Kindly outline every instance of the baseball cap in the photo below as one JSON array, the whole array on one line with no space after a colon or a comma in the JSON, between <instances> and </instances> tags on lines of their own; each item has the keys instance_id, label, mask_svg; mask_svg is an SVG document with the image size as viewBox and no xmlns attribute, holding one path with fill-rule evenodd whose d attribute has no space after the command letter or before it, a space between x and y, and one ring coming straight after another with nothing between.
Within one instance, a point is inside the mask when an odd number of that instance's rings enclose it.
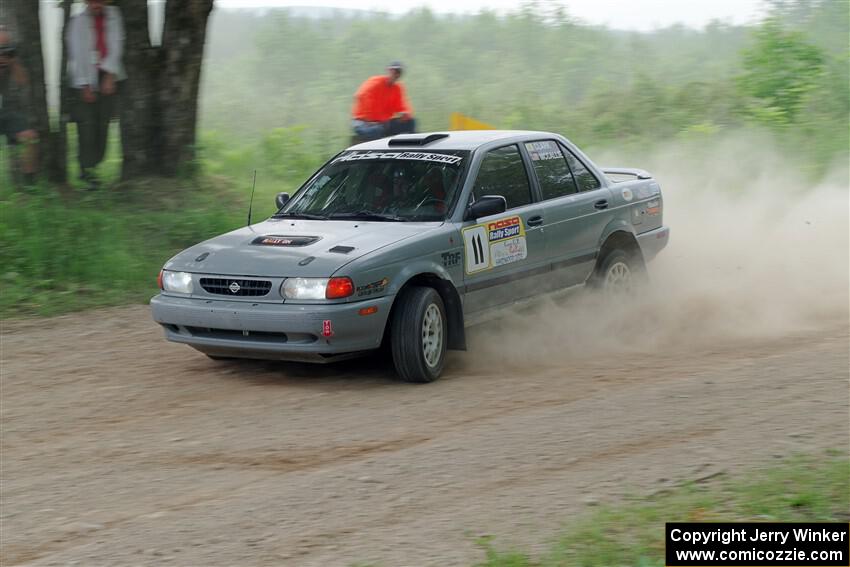
<instances>
[{"instance_id":1,"label":"baseball cap","mask_svg":"<svg viewBox=\"0 0 850 567\"><path fill-rule=\"evenodd\" d=\"M403 65L400 61L393 61L388 65L387 69L394 69L403 70L404 66Z\"/></svg>"}]
</instances>

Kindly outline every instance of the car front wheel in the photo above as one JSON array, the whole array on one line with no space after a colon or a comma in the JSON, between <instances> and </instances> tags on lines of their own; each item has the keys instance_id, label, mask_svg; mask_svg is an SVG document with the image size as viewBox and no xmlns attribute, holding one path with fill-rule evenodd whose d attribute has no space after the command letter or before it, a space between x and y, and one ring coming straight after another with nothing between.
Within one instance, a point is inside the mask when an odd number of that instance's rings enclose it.
<instances>
[{"instance_id":1,"label":"car front wheel","mask_svg":"<svg viewBox=\"0 0 850 567\"><path fill-rule=\"evenodd\" d=\"M390 336L393 361L398 374L405 381L423 383L433 381L439 377L443 369L446 352L447 324L444 305L440 295L431 287L412 287L405 290L398 299L399 303L394 311Z\"/></svg>"}]
</instances>

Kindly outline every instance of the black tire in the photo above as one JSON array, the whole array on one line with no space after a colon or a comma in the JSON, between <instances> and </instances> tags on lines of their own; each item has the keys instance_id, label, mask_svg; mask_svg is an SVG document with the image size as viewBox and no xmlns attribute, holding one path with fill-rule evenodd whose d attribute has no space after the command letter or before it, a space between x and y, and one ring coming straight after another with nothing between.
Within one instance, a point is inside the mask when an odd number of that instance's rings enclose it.
<instances>
[{"instance_id":1,"label":"black tire","mask_svg":"<svg viewBox=\"0 0 850 567\"><path fill-rule=\"evenodd\" d=\"M444 304L439 294L431 287L410 287L405 290L396 301L391 324L390 339L393 362L399 377L406 382L424 383L432 382L440 376L443 368L446 354L447 322ZM426 345L426 314L429 318L429 341ZM439 337L436 336L437 319L432 306L439 313Z\"/></svg>"},{"instance_id":2,"label":"black tire","mask_svg":"<svg viewBox=\"0 0 850 567\"><path fill-rule=\"evenodd\" d=\"M612 249L601 258L594 273L592 283L594 287L605 293L616 295L630 295L635 293L637 287L645 282L646 274L645 265L639 254L630 252L620 249Z\"/></svg>"}]
</instances>

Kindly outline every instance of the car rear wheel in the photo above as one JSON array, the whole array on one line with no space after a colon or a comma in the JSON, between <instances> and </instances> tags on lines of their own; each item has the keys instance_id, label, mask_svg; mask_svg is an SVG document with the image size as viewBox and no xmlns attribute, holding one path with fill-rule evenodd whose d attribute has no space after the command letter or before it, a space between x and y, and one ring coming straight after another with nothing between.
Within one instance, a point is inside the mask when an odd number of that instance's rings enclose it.
<instances>
[{"instance_id":1,"label":"car rear wheel","mask_svg":"<svg viewBox=\"0 0 850 567\"><path fill-rule=\"evenodd\" d=\"M447 327L445 309L441 297L432 287L412 287L405 290L397 300L398 304L394 310L390 337L393 361L398 375L405 381L423 383L433 381L439 377L443 369L446 351Z\"/></svg>"},{"instance_id":2,"label":"car rear wheel","mask_svg":"<svg viewBox=\"0 0 850 567\"><path fill-rule=\"evenodd\" d=\"M596 272L594 284L604 293L614 296L624 296L634 293L641 280L645 271L642 260L638 256L619 249L610 251L602 260Z\"/></svg>"}]
</instances>

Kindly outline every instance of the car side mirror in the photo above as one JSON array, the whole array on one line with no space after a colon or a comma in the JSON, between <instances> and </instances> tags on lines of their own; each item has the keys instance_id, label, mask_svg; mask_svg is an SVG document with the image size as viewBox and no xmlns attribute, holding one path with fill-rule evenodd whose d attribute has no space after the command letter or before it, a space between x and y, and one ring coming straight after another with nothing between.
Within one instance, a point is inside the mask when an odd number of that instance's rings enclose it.
<instances>
[{"instance_id":1,"label":"car side mirror","mask_svg":"<svg viewBox=\"0 0 850 567\"><path fill-rule=\"evenodd\" d=\"M290 199L290 195L285 192L281 192L276 195L275 199L275 203L278 209L282 209L286 205Z\"/></svg>"},{"instance_id":2,"label":"car side mirror","mask_svg":"<svg viewBox=\"0 0 850 567\"><path fill-rule=\"evenodd\" d=\"M507 205L505 197L498 195L484 195L468 207L464 220L476 220L479 218L502 213L507 210Z\"/></svg>"}]
</instances>

